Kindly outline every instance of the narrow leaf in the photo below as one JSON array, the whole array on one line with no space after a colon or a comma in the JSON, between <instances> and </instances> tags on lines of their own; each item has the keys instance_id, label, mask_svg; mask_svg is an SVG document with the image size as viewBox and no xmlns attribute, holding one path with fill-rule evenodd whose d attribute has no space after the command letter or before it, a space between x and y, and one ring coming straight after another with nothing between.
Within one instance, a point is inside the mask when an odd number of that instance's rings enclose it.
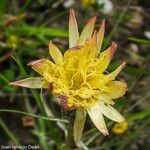
<instances>
[{"instance_id":1,"label":"narrow leaf","mask_svg":"<svg viewBox=\"0 0 150 150\"><path fill-rule=\"evenodd\" d=\"M61 122L68 123L68 121L64 119L60 119L52 117L47 117L43 116L30 113L16 110L2 109L0 109L0 112L2 112L15 113L25 115L27 115L32 117L41 119L51 121L56 121L57 123L57 121Z\"/></svg>"}]
</instances>

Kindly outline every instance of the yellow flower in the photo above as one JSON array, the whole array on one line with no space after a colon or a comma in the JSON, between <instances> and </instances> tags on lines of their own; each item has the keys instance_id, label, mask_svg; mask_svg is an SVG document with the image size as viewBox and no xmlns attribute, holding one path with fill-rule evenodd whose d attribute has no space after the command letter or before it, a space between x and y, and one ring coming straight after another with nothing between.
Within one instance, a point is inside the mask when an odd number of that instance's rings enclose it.
<instances>
[{"instance_id":1,"label":"yellow flower","mask_svg":"<svg viewBox=\"0 0 150 150\"><path fill-rule=\"evenodd\" d=\"M74 139L77 143L80 140L84 126L87 112L91 119L100 132L101 132L105 135L108 135L108 131L103 116L105 116L110 119L120 123L125 121L124 117L113 107L114 103L113 100L118 98L124 95L127 87L125 82L115 81L116 77L125 66L125 61L114 71L109 74L106 70L110 62L117 47L117 43L112 42L111 46L107 48L104 52L100 52L102 45L104 35L105 25L105 20L103 20L99 30L98 31L94 30L96 19L96 17L91 18L85 26L79 37L78 28L73 10L71 8L70 12L69 25L69 49L65 52L63 56L60 50L51 42L49 42L49 52L54 62L47 59L42 59L34 61L28 64L34 70L39 73L42 77L29 78L14 82L10 84L20 86L31 88L50 88L52 92L59 100L60 104L64 106L65 109L77 109L75 121L74 126Z\"/></svg>"},{"instance_id":2,"label":"yellow flower","mask_svg":"<svg viewBox=\"0 0 150 150\"><path fill-rule=\"evenodd\" d=\"M113 128L112 131L117 134L122 134L126 131L128 127L128 123L126 121L122 123L116 123Z\"/></svg>"},{"instance_id":3,"label":"yellow flower","mask_svg":"<svg viewBox=\"0 0 150 150\"><path fill-rule=\"evenodd\" d=\"M17 45L19 41L19 38L17 36L13 35L11 36L9 36L7 41L7 45L10 47L15 49L16 47L17 49Z\"/></svg>"},{"instance_id":4,"label":"yellow flower","mask_svg":"<svg viewBox=\"0 0 150 150\"><path fill-rule=\"evenodd\" d=\"M82 3L83 7L87 7L88 6L96 3L96 0L82 0Z\"/></svg>"}]
</instances>

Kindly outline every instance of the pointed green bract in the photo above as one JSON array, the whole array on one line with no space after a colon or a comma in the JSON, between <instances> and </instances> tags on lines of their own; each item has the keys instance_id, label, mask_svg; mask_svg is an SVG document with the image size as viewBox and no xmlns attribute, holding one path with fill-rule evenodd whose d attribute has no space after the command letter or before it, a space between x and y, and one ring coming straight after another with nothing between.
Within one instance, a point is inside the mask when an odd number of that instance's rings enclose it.
<instances>
[{"instance_id":1,"label":"pointed green bract","mask_svg":"<svg viewBox=\"0 0 150 150\"><path fill-rule=\"evenodd\" d=\"M57 64L61 63L62 59L62 54L58 48L50 41L49 44L49 51L50 55L55 63Z\"/></svg>"},{"instance_id":2,"label":"pointed green bract","mask_svg":"<svg viewBox=\"0 0 150 150\"><path fill-rule=\"evenodd\" d=\"M44 83L45 81L40 77L30 77L32 78L28 78L20 80L15 82L11 82L10 85L18 86L30 88L38 88L36 89L41 88L47 88L46 84Z\"/></svg>"},{"instance_id":3,"label":"pointed green bract","mask_svg":"<svg viewBox=\"0 0 150 150\"><path fill-rule=\"evenodd\" d=\"M99 108L102 113L103 114L108 118L111 120L115 121L119 123L126 121L125 120L125 118L114 108L110 105L106 105L102 102L99 102Z\"/></svg>"},{"instance_id":4,"label":"pointed green bract","mask_svg":"<svg viewBox=\"0 0 150 150\"><path fill-rule=\"evenodd\" d=\"M84 28L81 34L80 38L84 41L87 39L91 38L92 34L94 30L96 19L96 17L94 17L90 19Z\"/></svg>"},{"instance_id":5,"label":"pointed green bract","mask_svg":"<svg viewBox=\"0 0 150 150\"><path fill-rule=\"evenodd\" d=\"M72 8L70 11L69 26L69 48L73 47L73 45L74 47L76 43L79 38L79 33L77 24L75 16L74 11Z\"/></svg>"},{"instance_id":6,"label":"pointed green bract","mask_svg":"<svg viewBox=\"0 0 150 150\"><path fill-rule=\"evenodd\" d=\"M97 50L100 52L102 45L103 39L104 39L105 25L105 20L102 20L102 22L99 30L97 34Z\"/></svg>"},{"instance_id":7,"label":"pointed green bract","mask_svg":"<svg viewBox=\"0 0 150 150\"><path fill-rule=\"evenodd\" d=\"M116 77L121 71L125 66L126 64L126 62L123 62L116 70L106 75L107 78L109 78L109 80L114 80Z\"/></svg>"},{"instance_id":8,"label":"pointed green bract","mask_svg":"<svg viewBox=\"0 0 150 150\"><path fill-rule=\"evenodd\" d=\"M112 99L115 99L121 97L125 94L127 88L127 84L123 82L117 81L110 81L107 85L107 86L109 89L109 91L105 93Z\"/></svg>"}]
</instances>

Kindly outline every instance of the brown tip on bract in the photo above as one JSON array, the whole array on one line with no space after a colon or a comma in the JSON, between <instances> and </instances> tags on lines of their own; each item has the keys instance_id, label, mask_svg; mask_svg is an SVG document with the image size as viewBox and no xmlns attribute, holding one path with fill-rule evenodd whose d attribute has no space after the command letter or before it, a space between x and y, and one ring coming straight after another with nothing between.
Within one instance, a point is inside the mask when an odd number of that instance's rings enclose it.
<instances>
[{"instance_id":1,"label":"brown tip on bract","mask_svg":"<svg viewBox=\"0 0 150 150\"><path fill-rule=\"evenodd\" d=\"M16 82L12 82L7 85L19 86L20 85L20 81L14 81Z\"/></svg>"},{"instance_id":2,"label":"brown tip on bract","mask_svg":"<svg viewBox=\"0 0 150 150\"><path fill-rule=\"evenodd\" d=\"M122 68L123 70L126 65L126 61L123 61L120 66L121 71L122 70Z\"/></svg>"},{"instance_id":3,"label":"brown tip on bract","mask_svg":"<svg viewBox=\"0 0 150 150\"><path fill-rule=\"evenodd\" d=\"M42 60L35 60L30 62L26 65L28 66L32 66L38 62Z\"/></svg>"},{"instance_id":4,"label":"brown tip on bract","mask_svg":"<svg viewBox=\"0 0 150 150\"><path fill-rule=\"evenodd\" d=\"M93 35L93 37L97 35L97 30L94 30Z\"/></svg>"},{"instance_id":5,"label":"brown tip on bract","mask_svg":"<svg viewBox=\"0 0 150 150\"><path fill-rule=\"evenodd\" d=\"M116 51L117 47L117 43L116 43L113 41L111 45L110 54L110 59L112 59Z\"/></svg>"},{"instance_id":6,"label":"brown tip on bract","mask_svg":"<svg viewBox=\"0 0 150 150\"><path fill-rule=\"evenodd\" d=\"M122 70L126 65L127 64L126 61L122 61L124 62L120 65L122 65Z\"/></svg>"},{"instance_id":7,"label":"brown tip on bract","mask_svg":"<svg viewBox=\"0 0 150 150\"><path fill-rule=\"evenodd\" d=\"M101 23L100 30L100 31L104 33L105 29L105 19L103 19Z\"/></svg>"},{"instance_id":8,"label":"brown tip on bract","mask_svg":"<svg viewBox=\"0 0 150 150\"><path fill-rule=\"evenodd\" d=\"M94 30L92 38L95 42L97 39L97 30Z\"/></svg>"},{"instance_id":9,"label":"brown tip on bract","mask_svg":"<svg viewBox=\"0 0 150 150\"><path fill-rule=\"evenodd\" d=\"M97 30L94 30L92 38L93 43L96 45L97 43Z\"/></svg>"},{"instance_id":10,"label":"brown tip on bract","mask_svg":"<svg viewBox=\"0 0 150 150\"><path fill-rule=\"evenodd\" d=\"M49 50L50 48L53 43L50 41L49 42L48 44Z\"/></svg>"},{"instance_id":11,"label":"brown tip on bract","mask_svg":"<svg viewBox=\"0 0 150 150\"><path fill-rule=\"evenodd\" d=\"M33 65L35 61L31 61L33 62L30 62L26 65L28 66L32 66Z\"/></svg>"},{"instance_id":12,"label":"brown tip on bract","mask_svg":"<svg viewBox=\"0 0 150 150\"><path fill-rule=\"evenodd\" d=\"M103 19L101 23L102 28L106 27L105 26L105 19Z\"/></svg>"},{"instance_id":13,"label":"brown tip on bract","mask_svg":"<svg viewBox=\"0 0 150 150\"><path fill-rule=\"evenodd\" d=\"M76 20L74 10L72 9L70 9L69 22L72 27L74 24L76 24Z\"/></svg>"},{"instance_id":14,"label":"brown tip on bract","mask_svg":"<svg viewBox=\"0 0 150 150\"><path fill-rule=\"evenodd\" d=\"M100 32L104 33L105 27L105 20L104 18L101 22L100 27L98 31L98 32L102 33Z\"/></svg>"},{"instance_id":15,"label":"brown tip on bract","mask_svg":"<svg viewBox=\"0 0 150 150\"><path fill-rule=\"evenodd\" d=\"M95 24L97 17L95 16L91 18L90 18L88 22L88 23L92 23Z\"/></svg>"},{"instance_id":16,"label":"brown tip on bract","mask_svg":"<svg viewBox=\"0 0 150 150\"><path fill-rule=\"evenodd\" d=\"M70 11L70 17L74 17L74 9L71 8Z\"/></svg>"},{"instance_id":17,"label":"brown tip on bract","mask_svg":"<svg viewBox=\"0 0 150 150\"><path fill-rule=\"evenodd\" d=\"M57 48L53 43L52 41L49 41L48 48L49 46L49 50L51 50L51 48L55 48L53 47Z\"/></svg>"},{"instance_id":18,"label":"brown tip on bract","mask_svg":"<svg viewBox=\"0 0 150 150\"><path fill-rule=\"evenodd\" d=\"M51 40L50 40L48 45L51 46L49 45L53 44Z\"/></svg>"}]
</instances>

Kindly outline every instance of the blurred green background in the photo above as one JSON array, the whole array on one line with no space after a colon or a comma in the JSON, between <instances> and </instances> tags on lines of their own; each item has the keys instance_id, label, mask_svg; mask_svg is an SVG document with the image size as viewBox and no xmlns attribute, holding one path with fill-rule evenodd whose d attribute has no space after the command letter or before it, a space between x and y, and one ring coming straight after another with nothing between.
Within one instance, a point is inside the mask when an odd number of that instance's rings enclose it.
<instances>
[{"instance_id":1,"label":"blurred green background","mask_svg":"<svg viewBox=\"0 0 150 150\"><path fill-rule=\"evenodd\" d=\"M114 133L113 130L115 123L107 120L107 125L110 132L109 136L105 137L96 129L90 119L87 119L82 140L81 147L76 147L73 142L69 143L72 149L94 149L98 150L102 149L107 150L124 150L128 149L135 150L150 150L150 130L149 126L150 122L150 105L149 101L150 97L150 65L150 16L150 4L149 0L80 0L0 0L0 145L38 145L42 150L65 149L69 141L67 137L69 135L67 117L70 116L71 120L74 121L74 111L66 111L52 101L52 97L49 91L43 91L42 98L39 90L32 90L9 86L7 83L27 77L36 76L38 75L29 67L26 64L33 60L43 58L49 58L48 51L48 43L51 39L64 53L68 47L68 27L69 9L74 8L80 31L91 16L97 16L97 22L96 27L99 27L101 20L106 18L106 24L105 39L103 45L103 51L113 41L117 42L119 46L115 56L108 70L112 72L123 60L127 61L127 66L118 78L127 82L128 86L128 90L126 94L123 98L116 100L115 107L127 118L128 128L121 134ZM43 100L46 104L46 110L43 102ZM48 117L53 114L54 118Z\"/></svg>"}]
</instances>

